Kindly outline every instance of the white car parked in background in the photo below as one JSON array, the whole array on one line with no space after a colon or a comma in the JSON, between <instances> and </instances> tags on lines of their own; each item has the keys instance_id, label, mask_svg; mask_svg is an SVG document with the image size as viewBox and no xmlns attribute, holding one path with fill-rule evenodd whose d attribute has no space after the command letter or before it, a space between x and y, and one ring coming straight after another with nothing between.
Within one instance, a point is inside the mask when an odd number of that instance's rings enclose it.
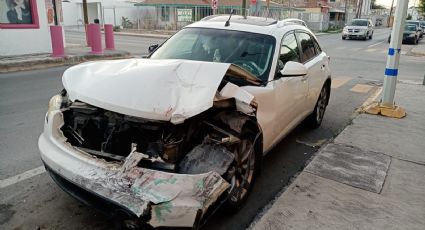
<instances>
[{"instance_id":1,"label":"white car parked in background","mask_svg":"<svg viewBox=\"0 0 425 230\"><path fill-rule=\"evenodd\" d=\"M147 224L152 226L195 227L202 225L210 210L226 205L228 210L238 210L245 201L252 188L264 155L303 120L312 127L317 127L321 124L330 95L331 77L329 58L321 48L315 36L308 28L295 23L281 22L266 18L233 16L211 16L184 28L154 50L147 59L132 59L89 62L70 67L63 75L64 90L50 100L43 130L38 143L42 160L54 180L74 197L99 208L106 213L132 227Z\"/></svg>"},{"instance_id":2,"label":"white car parked in background","mask_svg":"<svg viewBox=\"0 0 425 230\"><path fill-rule=\"evenodd\" d=\"M373 22L369 19L353 19L349 25L347 25L343 28L342 37L343 40L348 39L364 39L362 40L372 39L374 30Z\"/></svg>"}]
</instances>

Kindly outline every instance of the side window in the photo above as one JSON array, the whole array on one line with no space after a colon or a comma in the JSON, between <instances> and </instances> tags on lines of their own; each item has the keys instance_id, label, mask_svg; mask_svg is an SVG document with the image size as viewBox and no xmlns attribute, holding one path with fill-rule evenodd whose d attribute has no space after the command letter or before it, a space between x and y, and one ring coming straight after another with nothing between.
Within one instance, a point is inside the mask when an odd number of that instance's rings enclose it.
<instances>
[{"instance_id":1,"label":"side window","mask_svg":"<svg viewBox=\"0 0 425 230\"><path fill-rule=\"evenodd\" d=\"M312 38L313 44L314 42L316 56L322 53L322 50L316 39Z\"/></svg>"},{"instance_id":2,"label":"side window","mask_svg":"<svg viewBox=\"0 0 425 230\"><path fill-rule=\"evenodd\" d=\"M297 32L297 38L301 47L301 59L304 63L312 59L316 56L316 50L313 39L309 34L302 32Z\"/></svg>"},{"instance_id":3,"label":"side window","mask_svg":"<svg viewBox=\"0 0 425 230\"><path fill-rule=\"evenodd\" d=\"M280 52L279 60L279 64L278 66L279 70L283 69L284 65L289 61L291 61L300 62L300 58L298 45L294 33L286 34L282 41Z\"/></svg>"}]
</instances>

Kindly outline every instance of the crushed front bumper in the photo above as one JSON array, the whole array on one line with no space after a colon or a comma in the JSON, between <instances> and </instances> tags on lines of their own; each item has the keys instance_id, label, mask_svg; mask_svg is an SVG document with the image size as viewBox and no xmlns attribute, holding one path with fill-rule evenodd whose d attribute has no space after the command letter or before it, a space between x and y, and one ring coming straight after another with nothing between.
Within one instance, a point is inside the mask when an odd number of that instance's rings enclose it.
<instances>
[{"instance_id":1,"label":"crushed front bumper","mask_svg":"<svg viewBox=\"0 0 425 230\"><path fill-rule=\"evenodd\" d=\"M38 144L43 162L55 181L65 190L78 199L83 202L101 209L108 214L125 213L131 217L137 218L147 223L153 227L192 227L201 214L205 212L230 186L218 173L214 172L192 175L171 173L136 167L123 170L123 163L113 162L107 162L75 148L68 143L60 130L63 123L63 117L60 111L50 112L46 120L44 130L39 139Z\"/></svg>"}]
</instances>

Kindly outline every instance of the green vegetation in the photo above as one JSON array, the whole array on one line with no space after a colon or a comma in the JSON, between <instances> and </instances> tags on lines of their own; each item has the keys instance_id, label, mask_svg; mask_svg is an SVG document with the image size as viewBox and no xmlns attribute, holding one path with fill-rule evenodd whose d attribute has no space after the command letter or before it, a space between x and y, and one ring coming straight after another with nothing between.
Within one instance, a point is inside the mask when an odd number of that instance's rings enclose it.
<instances>
[{"instance_id":1,"label":"green vegetation","mask_svg":"<svg viewBox=\"0 0 425 230\"><path fill-rule=\"evenodd\" d=\"M425 0L418 0L420 1L419 4L419 11L424 14L425 14Z\"/></svg>"}]
</instances>

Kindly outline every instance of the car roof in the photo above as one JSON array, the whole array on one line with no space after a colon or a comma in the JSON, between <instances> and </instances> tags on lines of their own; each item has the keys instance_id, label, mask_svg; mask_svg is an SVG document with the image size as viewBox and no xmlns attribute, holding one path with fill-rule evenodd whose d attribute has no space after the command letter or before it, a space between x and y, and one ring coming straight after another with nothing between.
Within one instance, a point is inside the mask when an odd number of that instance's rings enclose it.
<instances>
[{"instance_id":1,"label":"car roof","mask_svg":"<svg viewBox=\"0 0 425 230\"><path fill-rule=\"evenodd\" d=\"M209 16L199 21L189 25L185 28L207 28L229 30L233 30L256 33L271 35L280 38L288 31L298 29L307 31L314 35L308 28L296 22L290 22L296 19L287 19L280 21L274 19L262 17L257 17L249 16L245 18L239 15L233 15L230 20L229 26L225 26L225 22L229 19L229 15L212 15L214 16Z\"/></svg>"},{"instance_id":2,"label":"car roof","mask_svg":"<svg viewBox=\"0 0 425 230\"><path fill-rule=\"evenodd\" d=\"M277 23L277 20L271 18L255 17L248 17L244 18L243 16L237 15L232 15L231 20L230 18L230 23L236 23L253 25L262 26L267 26L272 25ZM209 21L222 22L226 22L229 18L230 15L213 15L204 18L200 21Z\"/></svg>"}]
</instances>

